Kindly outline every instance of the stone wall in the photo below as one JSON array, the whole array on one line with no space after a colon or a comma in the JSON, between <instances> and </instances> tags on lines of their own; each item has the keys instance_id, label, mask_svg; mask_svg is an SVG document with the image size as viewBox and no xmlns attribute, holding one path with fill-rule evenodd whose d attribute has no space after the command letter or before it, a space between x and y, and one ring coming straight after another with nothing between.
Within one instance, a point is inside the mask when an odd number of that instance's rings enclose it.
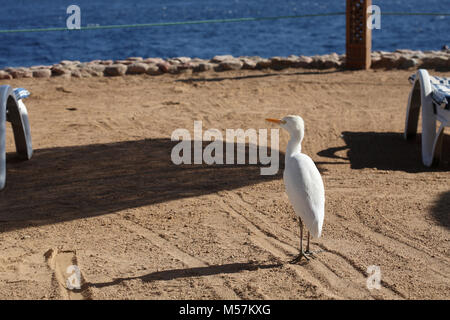
<instances>
[{"instance_id":1,"label":"stone wall","mask_svg":"<svg viewBox=\"0 0 450 320\"><path fill-rule=\"evenodd\" d=\"M41 66L10 68L0 69L0 79L64 77L81 77L121 76L127 74L140 74L157 75L165 73L177 74L184 72L201 72L210 70L219 71L247 69L266 69L281 70L287 68L322 69L345 69L345 55L334 54L309 57L305 56L273 57L269 59L258 57L235 57L228 55L216 56L209 60L195 58L181 57L166 59L133 57L122 60L97 60L86 62L64 60L57 64L50 66ZM442 51L424 51L398 50L394 52L372 52L372 69L415 69L420 68L444 71L450 71L450 50L446 49Z\"/></svg>"}]
</instances>

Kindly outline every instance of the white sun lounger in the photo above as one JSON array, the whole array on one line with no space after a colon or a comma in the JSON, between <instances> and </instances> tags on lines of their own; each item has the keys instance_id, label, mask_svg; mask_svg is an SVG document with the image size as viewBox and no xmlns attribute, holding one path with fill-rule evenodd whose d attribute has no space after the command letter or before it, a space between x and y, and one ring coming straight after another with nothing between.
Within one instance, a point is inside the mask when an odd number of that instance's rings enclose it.
<instances>
[{"instance_id":1,"label":"white sun lounger","mask_svg":"<svg viewBox=\"0 0 450 320\"><path fill-rule=\"evenodd\" d=\"M30 129L27 110L22 100L23 99L29 96L30 93L26 90L22 88L13 89L8 85L2 85L0 88L0 191L4 188L6 181L6 121L11 122L15 140L16 150L20 158L26 160L31 159L33 153Z\"/></svg>"},{"instance_id":2,"label":"white sun lounger","mask_svg":"<svg viewBox=\"0 0 450 320\"><path fill-rule=\"evenodd\" d=\"M450 127L450 78L445 78L430 76L426 70L422 69L408 79L413 85L408 102L404 135L405 139L411 139L416 135L418 123L420 107L422 106L422 160L425 166L433 166L438 164L441 158L444 133L444 127ZM436 131L438 120L440 123L439 129Z\"/></svg>"}]
</instances>

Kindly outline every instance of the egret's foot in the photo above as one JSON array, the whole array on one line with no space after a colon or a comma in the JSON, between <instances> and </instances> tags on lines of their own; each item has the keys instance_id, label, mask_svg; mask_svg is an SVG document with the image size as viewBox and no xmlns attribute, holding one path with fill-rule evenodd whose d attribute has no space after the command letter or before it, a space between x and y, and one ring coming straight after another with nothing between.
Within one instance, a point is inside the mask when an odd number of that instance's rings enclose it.
<instances>
[{"instance_id":1,"label":"egret's foot","mask_svg":"<svg viewBox=\"0 0 450 320\"><path fill-rule=\"evenodd\" d=\"M309 256L307 257L314 259L316 258L316 252L315 252L308 250L304 252L305 256Z\"/></svg>"},{"instance_id":2,"label":"egret's foot","mask_svg":"<svg viewBox=\"0 0 450 320\"><path fill-rule=\"evenodd\" d=\"M307 262L308 261L310 260L309 255L305 252L301 252L298 256L289 262L291 264L295 264L299 263L302 259L303 258L305 258Z\"/></svg>"}]
</instances>

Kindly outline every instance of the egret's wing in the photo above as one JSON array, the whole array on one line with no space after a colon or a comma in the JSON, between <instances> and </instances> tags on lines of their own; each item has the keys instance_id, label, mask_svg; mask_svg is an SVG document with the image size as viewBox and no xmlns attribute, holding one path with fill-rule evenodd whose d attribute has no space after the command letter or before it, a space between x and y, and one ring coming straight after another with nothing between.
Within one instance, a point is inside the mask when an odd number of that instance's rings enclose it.
<instances>
[{"instance_id":1,"label":"egret's wing","mask_svg":"<svg viewBox=\"0 0 450 320\"><path fill-rule=\"evenodd\" d=\"M296 213L302 220L313 237L320 237L324 218L324 210L325 198L323 181L317 168L311 158L304 154L300 154L287 158L285 163L284 180L288 197Z\"/></svg>"}]
</instances>

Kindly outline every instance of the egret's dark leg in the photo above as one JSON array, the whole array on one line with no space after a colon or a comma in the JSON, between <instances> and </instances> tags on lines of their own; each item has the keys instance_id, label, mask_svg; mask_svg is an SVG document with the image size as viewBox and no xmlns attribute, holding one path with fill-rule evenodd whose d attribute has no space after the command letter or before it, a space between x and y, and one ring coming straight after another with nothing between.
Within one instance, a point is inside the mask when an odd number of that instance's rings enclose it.
<instances>
[{"instance_id":1,"label":"egret's dark leg","mask_svg":"<svg viewBox=\"0 0 450 320\"><path fill-rule=\"evenodd\" d=\"M306 248L305 255L309 256L307 257L315 258L314 254L310 249L310 233L308 230L308 237L307 244Z\"/></svg>"},{"instance_id":2,"label":"egret's dark leg","mask_svg":"<svg viewBox=\"0 0 450 320\"><path fill-rule=\"evenodd\" d=\"M310 253L310 233L308 230L308 238L307 242L306 253Z\"/></svg>"},{"instance_id":3,"label":"egret's dark leg","mask_svg":"<svg viewBox=\"0 0 450 320\"><path fill-rule=\"evenodd\" d=\"M303 239L303 224L301 219L299 218L300 234L300 252L303 252L303 243L302 245Z\"/></svg>"},{"instance_id":4,"label":"egret's dark leg","mask_svg":"<svg viewBox=\"0 0 450 320\"><path fill-rule=\"evenodd\" d=\"M289 262L292 264L294 264L300 262L303 256L306 260L310 260L307 256L303 250L303 224L301 219L299 218L300 236L300 252L298 256L291 261Z\"/></svg>"}]
</instances>

